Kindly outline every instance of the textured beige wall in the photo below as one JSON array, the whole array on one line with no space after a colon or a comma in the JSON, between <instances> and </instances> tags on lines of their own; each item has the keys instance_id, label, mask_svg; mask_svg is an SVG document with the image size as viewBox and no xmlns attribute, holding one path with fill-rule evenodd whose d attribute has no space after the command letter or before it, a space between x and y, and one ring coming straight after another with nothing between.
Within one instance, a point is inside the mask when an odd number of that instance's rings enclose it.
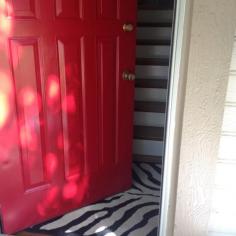
<instances>
[{"instance_id":1,"label":"textured beige wall","mask_svg":"<svg viewBox=\"0 0 236 236\"><path fill-rule=\"evenodd\" d=\"M210 211L212 190L221 128L230 61L232 52L233 40L234 31L236 27L236 0L193 0L192 21L190 36L189 56L187 65L185 102L183 106L183 124L180 148L180 158L175 220L174 235L179 236L202 236L207 235L208 224Z\"/></svg>"},{"instance_id":2,"label":"textured beige wall","mask_svg":"<svg viewBox=\"0 0 236 236\"><path fill-rule=\"evenodd\" d=\"M217 162L213 194L211 211L211 215L209 223L209 235L214 236L218 235L220 233L221 235L227 234L236 235L236 223L235 225L236 206L235 202L236 196L236 187L235 183L236 175L236 111L236 35L235 33L234 42L234 47L232 55L231 64L229 72L229 78L227 92L225 102L223 122L221 131L221 135Z\"/></svg>"}]
</instances>

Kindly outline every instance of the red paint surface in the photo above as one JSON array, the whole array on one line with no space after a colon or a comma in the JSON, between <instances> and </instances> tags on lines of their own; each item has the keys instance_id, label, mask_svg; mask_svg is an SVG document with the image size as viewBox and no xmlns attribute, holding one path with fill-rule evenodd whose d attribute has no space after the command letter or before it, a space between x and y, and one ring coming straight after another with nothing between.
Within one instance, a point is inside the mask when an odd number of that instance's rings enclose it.
<instances>
[{"instance_id":1,"label":"red paint surface","mask_svg":"<svg viewBox=\"0 0 236 236\"><path fill-rule=\"evenodd\" d=\"M131 183L131 169L134 81L122 81L122 72L127 69L133 71L135 66L135 31L128 33L123 32L122 27L124 23L135 23L136 0L37 0L0 0L0 161L0 212L4 233L12 233L32 225L39 223L128 188Z\"/></svg>"}]
</instances>

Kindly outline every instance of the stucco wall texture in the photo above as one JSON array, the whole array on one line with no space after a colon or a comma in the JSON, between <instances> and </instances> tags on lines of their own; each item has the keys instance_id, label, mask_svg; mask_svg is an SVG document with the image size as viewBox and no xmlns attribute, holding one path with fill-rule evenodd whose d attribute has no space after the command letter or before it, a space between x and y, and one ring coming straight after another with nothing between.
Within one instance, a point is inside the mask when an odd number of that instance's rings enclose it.
<instances>
[{"instance_id":1,"label":"stucco wall texture","mask_svg":"<svg viewBox=\"0 0 236 236\"><path fill-rule=\"evenodd\" d=\"M191 30L189 38L189 55L187 64L185 97L183 107L183 121L182 134L180 144L180 156L176 206L174 233L175 236L202 236L207 235L213 185L221 130L228 76L233 44L233 38L236 27L236 0L192 0L192 16Z\"/></svg>"}]
</instances>

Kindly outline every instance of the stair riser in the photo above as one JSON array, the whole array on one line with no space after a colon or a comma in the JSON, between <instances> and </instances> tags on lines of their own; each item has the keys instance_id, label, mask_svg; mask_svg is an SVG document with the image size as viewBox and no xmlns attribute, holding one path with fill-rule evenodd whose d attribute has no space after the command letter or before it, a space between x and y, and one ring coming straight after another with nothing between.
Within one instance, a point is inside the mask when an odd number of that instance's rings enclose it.
<instances>
[{"instance_id":1,"label":"stair riser","mask_svg":"<svg viewBox=\"0 0 236 236\"><path fill-rule=\"evenodd\" d=\"M154 79L150 78L137 78L135 82L136 89L137 88L152 88L167 89L167 78Z\"/></svg>"},{"instance_id":2,"label":"stair riser","mask_svg":"<svg viewBox=\"0 0 236 236\"><path fill-rule=\"evenodd\" d=\"M167 89L163 89L147 88L136 88L135 91L135 100L138 101L156 101L165 102L167 97Z\"/></svg>"},{"instance_id":3,"label":"stair riser","mask_svg":"<svg viewBox=\"0 0 236 236\"><path fill-rule=\"evenodd\" d=\"M136 77L143 78L153 77L157 76L164 77L168 77L168 66L150 66L144 65L146 66L136 66Z\"/></svg>"},{"instance_id":4,"label":"stair riser","mask_svg":"<svg viewBox=\"0 0 236 236\"><path fill-rule=\"evenodd\" d=\"M142 162L153 163L157 163L161 165L163 163L163 159L162 156L155 156L139 155L133 155L133 160L136 162Z\"/></svg>"},{"instance_id":5,"label":"stair riser","mask_svg":"<svg viewBox=\"0 0 236 236\"><path fill-rule=\"evenodd\" d=\"M153 10L138 10L138 22L170 22L171 24L173 17L173 11L171 10L159 10L161 11Z\"/></svg>"},{"instance_id":6,"label":"stair riser","mask_svg":"<svg viewBox=\"0 0 236 236\"><path fill-rule=\"evenodd\" d=\"M135 104L135 111L140 112L144 112L161 113L165 113L166 111L166 103L164 102L148 102L140 101L136 101Z\"/></svg>"},{"instance_id":7,"label":"stair riser","mask_svg":"<svg viewBox=\"0 0 236 236\"><path fill-rule=\"evenodd\" d=\"M137 46L136 51L136 53L137 57L142 58L147 58L164 57L168 57L169 59L170 53L170 46Z\"/></svg>"},{"instance_id":8,"label":"stair riser","mask_svg":"<svg viewBox=\"0 0 236 236\"><path fill-rule=\"evenodd\" d=\"M170 40L171 38L172 28L170 27L166 28L166 27L157 28L159 27L138 27L137 32L137 39L145 39L166 40Z\"/></svg>"},{"instance_id":9,"label":"stair riser","mask_svg":"<svg viewBox=\"0 0 236 236\"><path fill-rule=\"evenodd\" d=\"M145 155L162 156L163 152L163 149L164 145L163 141L158 141L144 140L140 140L134 139L133 144L133 153L136 154Z\"/></svg>"},{"instance_id":10,"label":"stair riser","mask_svg":"<svg viewBox=\"0 0 236 236\"><path fill-rule=\"evenodd\" d=\"M145 46L149 45L150 46L158 46L156 45L163 46L170 46L171 44L171 40L157 40L149 39L151 40L145 39L147 40L140 39L142 40L137 40L137 45L138 45L142 46L141 45Z\"/></svg>"},{"instance_id":11,"label":"stair riser","mask_svg":"<svg viewBox=\"0 0 236 236\"><path fill-rule=\"evenodd\" d=\"M163 127L164 127L165 123L165 113L160 113L142 112L135 112L134 117L134 125L146 126Z\"/></svg>"}]
</instances>

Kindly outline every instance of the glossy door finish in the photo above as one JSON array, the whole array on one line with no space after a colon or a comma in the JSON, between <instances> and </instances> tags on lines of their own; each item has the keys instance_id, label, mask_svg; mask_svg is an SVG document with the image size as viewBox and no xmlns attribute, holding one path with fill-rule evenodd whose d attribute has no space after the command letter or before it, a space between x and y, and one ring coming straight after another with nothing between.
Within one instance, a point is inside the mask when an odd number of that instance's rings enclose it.
<instances>
[{"instance_id":1,"label":"glossy door finish","mask_svg":"<svg viewBox=\"0 0 236 236\"><path fill-rule=\"evenodd\" d=\"M135 25L136 4L135 0L16 0L1 0L0 5L0 78L0 211L4 233L10 233L15 232L34 224L44 221L128 188L131 183L132 123L134 82L122 80L122 73L127 70L134 73L135 45L135 29L131 32L123 32L123 24L128 23Z\"/></svg>"}]
</instances>

